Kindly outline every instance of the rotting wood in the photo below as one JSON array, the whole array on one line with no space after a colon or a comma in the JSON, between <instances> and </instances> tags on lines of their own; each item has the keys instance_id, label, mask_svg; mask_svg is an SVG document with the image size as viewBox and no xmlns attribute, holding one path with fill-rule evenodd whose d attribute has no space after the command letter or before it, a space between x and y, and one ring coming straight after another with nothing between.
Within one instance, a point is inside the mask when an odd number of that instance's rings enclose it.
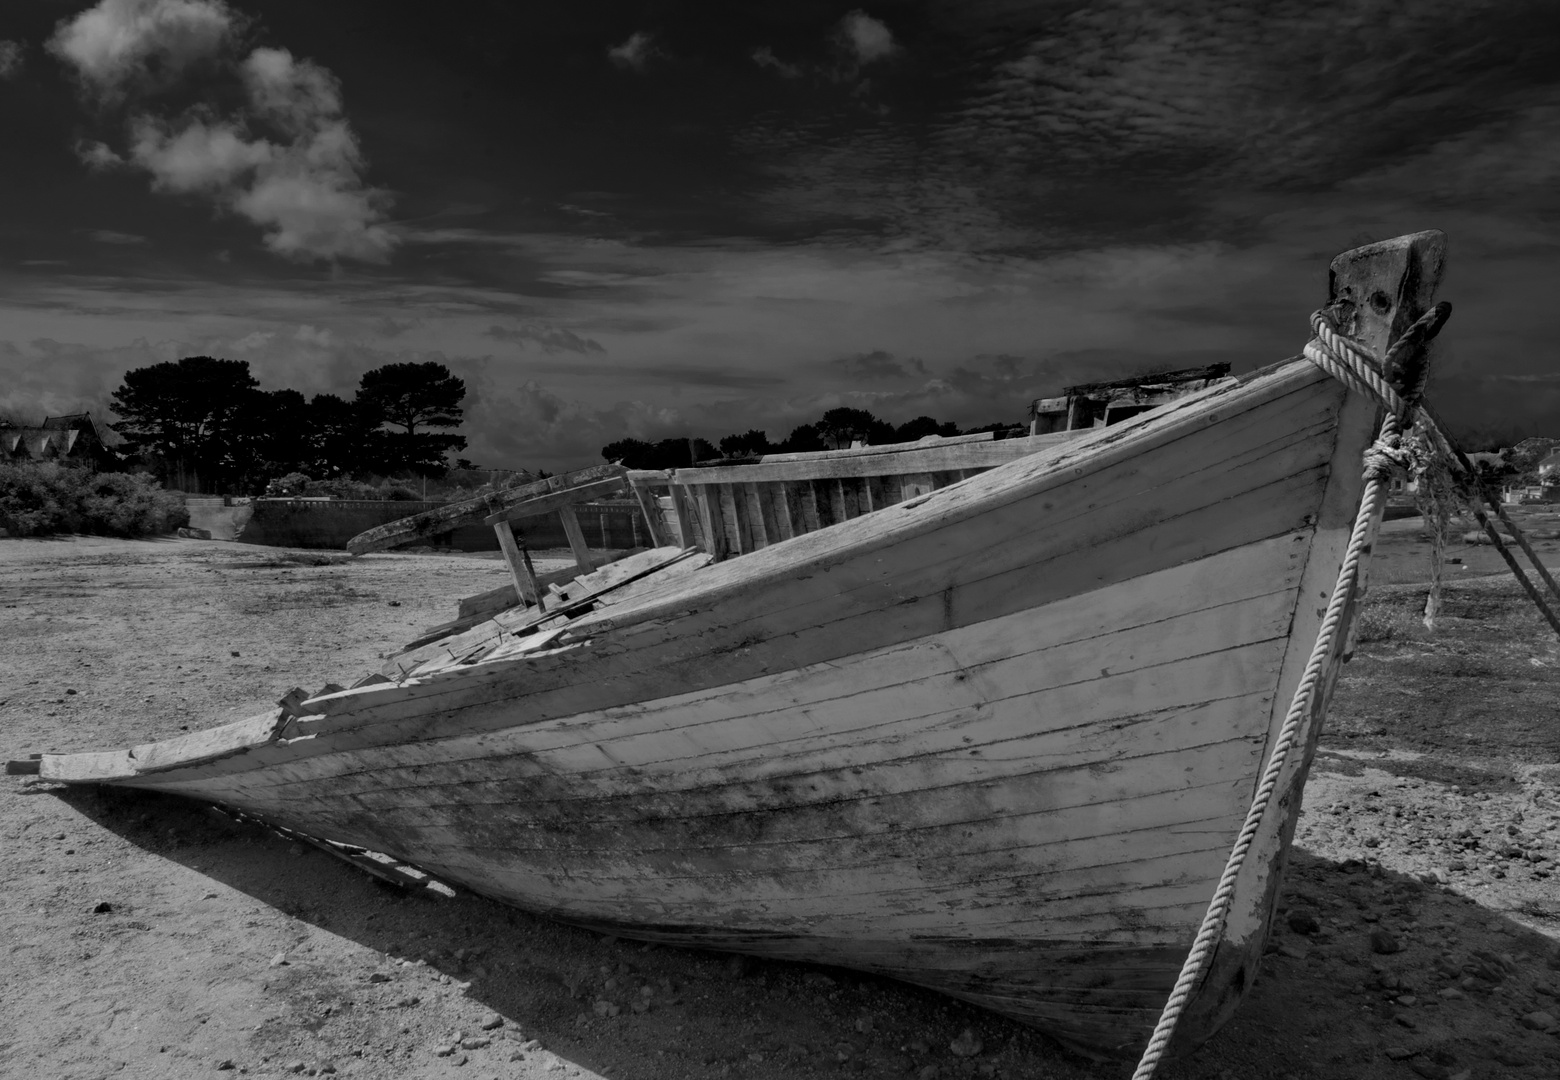
<instances>
[{"instance_id":1,"label":"rotting wood","mask_svg":"<svg viewBox=\"0 0 1560 1080\"><path fill-rule=\"evenodd\" d=\"M378 551L445 533L461 525L481 521L492 524L487 517L507 507L543 494L627 473L622 466L614 463L591 467L484 495L474 499L453 503L367 530L350 540L346 546L349 552L359 555Z\"/></svg>"},{"instance_id":2,"label":"rotting wood","mask_svg":"<svg viewBox=\"0 0 1560 1080\"><path fill-rule=\"evenodd\" d=\"M581 574L588 574L594 570L595 565L581 529L574 507L570 504L557 508L573 556Z\"/></svg>"},{"instance_id":3,"label":"rotting wood","mask_svg":"<svg viewBox=\"0 0 1560 1080\"><path fill-rule=\"evenodd\" d=\"M662 546L667 542L662 532L660 510L651 486L644 480L630 474L631 489L638 504L646 525L650 547ZM661 480L662 485L667 481Z\"/></svg>"},{"instance_id":4,"label":"rotting wood","mask_svg":"<svg viewBox=\"0 0 1560 1080\"><path fill-rule=\"evenodd\" d=\"M518 597L528 604L535 605L540 604L541 588L535 576L533 567L524 559L509 520L500 520L493 525L503 556L512 578L513 586Z\"/></svg>"},{"instance_id":5,"label":"rotting wood","mask_svg":"<svg viewBox=\"0 0 1560 1080\"><path fill-rule=\"evenodd\" d=\"M544 494L514 503L483 518L484 523L490 525L502 520L512 521L527 517L537 516L573 507L579 503L592 501L621 490L629 484L625 476L611 476Z\"/></svg>"},{"instance_id":6,"label":"rotting wood","mask_svg":"<svg viewBox=\"0 0 1560 1080\"><path fill-rule=\"evenodd\" d=\"M675 516L678 543L684 548L698 546L698 540L693 522L693 515L688 504L689 495L684 485L673 482L668 484L672 509Z\"/></svg>"},{"instance_id":7,"label":"rotting wood","mask_svg":"<svg viewBox=\"0 0 1560 1080\"><path fill-rule=\"evenodd\" d=\"M1079 439L1088 431L1074 431L950 446L917 447L893 453L867 453L847 450L808 455L803 460L787 461L766 457L753 464L675 469L672 477L679 483L694 484L813 479L856 478L882 475L992 467Z\"/></svg>"}]
</instances>

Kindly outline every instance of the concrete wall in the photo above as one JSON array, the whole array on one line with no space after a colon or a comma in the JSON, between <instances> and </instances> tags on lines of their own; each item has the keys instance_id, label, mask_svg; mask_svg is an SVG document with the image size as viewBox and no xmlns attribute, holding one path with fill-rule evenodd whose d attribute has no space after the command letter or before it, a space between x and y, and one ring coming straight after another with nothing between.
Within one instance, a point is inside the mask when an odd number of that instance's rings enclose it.
<instances>
[{"instance_id":1,"label":"concrete wall","mask_svg":"<svg viewBox=\"0 0 1560 1080\"><path fill-rule=\"evenodd\" d=\"M344 549L347 541L362 531L441 505L429 502L332 500L328 502L261 499L245 507L226 508L230 511L250 510L250 517L235 538L242 542L283 547ZM635 507L613 505L583 504L576 510L587 545L593 548L630 548L644 545L644 525ZM533 549L568 547L559 516L552 514L515 523L515 532ZM498 544L492 528L479 523L462 526L434 541L434 546L445 546L464 551L498 550ZM192 526L212 528L197 520L192 506ZM204 502L222 502L218 500L189 500Z\"/></svg>"},{"instance_id":2,"label":"concrete wall","mask_svg":"<svg viewBox=\"0 0 1560 1080\"><path fill-rule=\"evenodd\" d=\"M236 540L247 524L252 514L252 505L246 502L238 505L226 505L227 501L222 497L190 497L185 500L190 517L190 527L207 530L214 540Z\"/></svg>"}]
</instances>

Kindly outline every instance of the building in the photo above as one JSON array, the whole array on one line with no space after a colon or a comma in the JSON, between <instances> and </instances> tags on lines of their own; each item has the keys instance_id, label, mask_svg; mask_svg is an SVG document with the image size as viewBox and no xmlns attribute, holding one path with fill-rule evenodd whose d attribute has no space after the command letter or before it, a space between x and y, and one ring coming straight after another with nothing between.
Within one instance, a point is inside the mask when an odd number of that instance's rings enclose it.
<instances>
[{"instance_id":1,"label":"building","mask_svg":"<svg viewBox=\"0 0 1560 1080\"><path fill-rule=\"evenodd\" d=\"M1560 446L1556 446L1544 457L1537 464L1536 469L1540 485L1545 486L1556 484L1560 484Z\"/></svg>"},{"instance_id":2,"label":"building","mask_svg":"<svg viewBox=\"0 0 1560 1080\"><path fill-rule=\"evenodd\" d=\"M1157 373L1111 381L1064 387L1061 397L1034 399L1030 411L1030 434L1041 434L1076 429L1109 426L1227 379L1230 369L1229 363L1217 363L1204 367Z\"/></svg>"},{"instance_id":3,"label":"building","mask_svg":"<svg viewBox=\"0 0 1560 1080\"><path fill-rule=\"evenodd\" d=\"M23 426L0 422L0 460L57 461L90 465L101 470L120 467L120 456L104 442L89 413L80 413L47 418L39 426Z\"/></svg>"}]
</instances>

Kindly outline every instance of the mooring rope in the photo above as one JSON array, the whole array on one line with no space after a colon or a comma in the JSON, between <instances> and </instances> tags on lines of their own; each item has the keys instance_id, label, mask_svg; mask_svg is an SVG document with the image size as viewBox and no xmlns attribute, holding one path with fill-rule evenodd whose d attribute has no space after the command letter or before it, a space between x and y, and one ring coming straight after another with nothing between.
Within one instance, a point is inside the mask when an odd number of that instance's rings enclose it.
<instances>
[{"instance_id":1,"label":"mooring rope","mask_svg":"<svg viewBox=\"0 0 1560 1080\"><path fill-rule=\"evenodd\" d=\"M1403 457L1400 434L1412 422L1426 381L1421 372L1404 396L1389 383L1365 348L1336 330L1326 312L1319 311L1311 317L1315 338L1305 347L1305 357L1346 385L1372 396L1388 410L1375 443L1365 454L1364 491L1340 570L1312 650L1247 815L1182 969L1133 1075L1133 1080L1151 1080L1206 966L1221 939L1237 879L1301 727L1310 712L1347 607L1353 595L1361 561L1375 529L1376 514L1384 494L1384 484ZM1400 337L1401 348L1389 350L1383 364L1393 361L1406 348L1435 336L1451 308L1437 305Z\"/></svg>"}]
</instances>

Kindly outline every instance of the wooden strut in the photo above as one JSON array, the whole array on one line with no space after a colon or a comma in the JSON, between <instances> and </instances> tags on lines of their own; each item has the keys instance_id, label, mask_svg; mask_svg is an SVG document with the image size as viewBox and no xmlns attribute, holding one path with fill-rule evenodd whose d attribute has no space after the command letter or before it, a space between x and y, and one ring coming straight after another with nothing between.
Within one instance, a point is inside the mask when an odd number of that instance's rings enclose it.
<instances>
[{"instance_id":1,"label":"wooden strut","mask_svg":"<svg viewBox=\"0 0 1560 1080\"><path fill-rule=\"evenodd\" d=\"M509 520L499 520L493 526L520 601L534 604L541 611L545 611L541 590L528 551L522 551L518 544Z\"/></svg>"},{"instance_id":2,"label":"wooden strut","mask_svg":"<svg viewBox=\"0 0 1560 1080\"><path fill-rule=\"evenodd\" d=\"M1468 485L1476 497L1482 497L1508 529L1554 597L1560 600L1560 587L1528 542L1524 533L1506 513L1499 500L1479 477L1470 459L1446 431L1445 425L1426 402L1420 402L1420 409L1430 422L1434 435L1455 458L1467 479ZM1556 634L1560 637L1560 619L1525 573L1501 537L1499 532L1474 498L1468 503L1478 523L1490 538L1492 544Z\"/></svg>"}]
</instances>

